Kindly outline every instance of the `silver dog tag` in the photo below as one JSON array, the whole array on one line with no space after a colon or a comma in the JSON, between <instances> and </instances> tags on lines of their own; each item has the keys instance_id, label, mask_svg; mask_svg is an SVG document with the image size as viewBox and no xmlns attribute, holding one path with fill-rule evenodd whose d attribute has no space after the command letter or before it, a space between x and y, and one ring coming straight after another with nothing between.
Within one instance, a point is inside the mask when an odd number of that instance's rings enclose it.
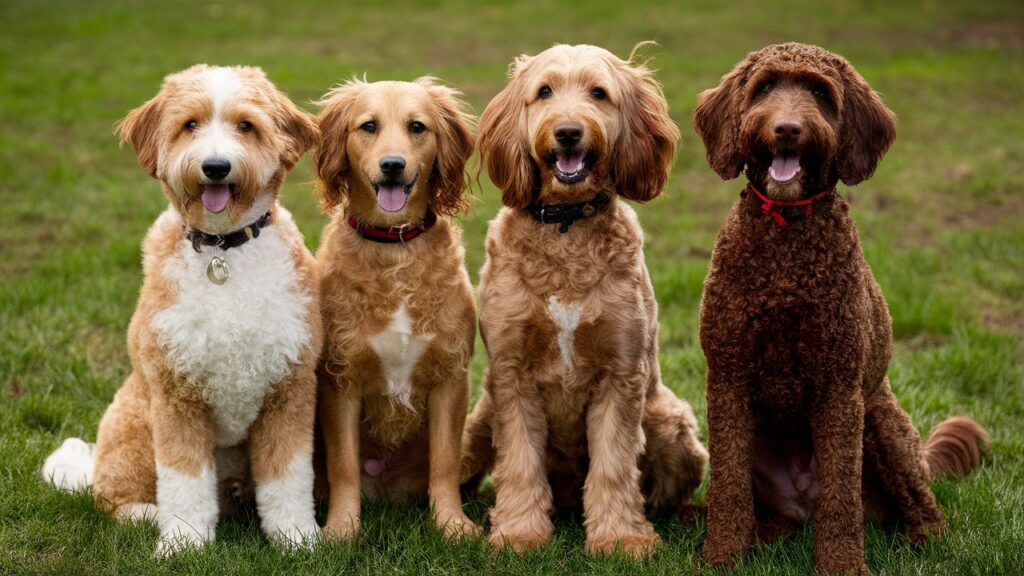
<instances>
[{"instance_id":1,"label":"silver dog tag","mask_svg":"<svg viewBox=\"0 0 1024 576\"><path fill-rule=\"evenodd\" d=\"M213 283L219 285L223 285L227 280L229 276L229 265L221 258L216 256L211 259L207 269L207 275L209 280Z\"/></svg>"}]
</instances>

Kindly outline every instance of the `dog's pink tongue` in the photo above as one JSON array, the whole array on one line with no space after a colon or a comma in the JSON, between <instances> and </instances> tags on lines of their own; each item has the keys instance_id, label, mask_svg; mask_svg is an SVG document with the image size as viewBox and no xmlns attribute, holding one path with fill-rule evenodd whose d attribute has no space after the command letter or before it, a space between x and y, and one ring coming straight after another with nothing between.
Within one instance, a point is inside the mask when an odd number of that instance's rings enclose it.
<instances>
[{"instance_id":1,"label":"dog's pink tongue","mask_svg":"<svg viewBox=\"0 0 1024 576\"><path fill-rule=\"evenodd\" d=\"M204 186L201 199L205 208L209 211L214 213L218 213L224 210L230 199L230 190L228 184L208 184Z\"/></svg>"},{"instance_id":2,"label":"dog's pink tongue","mask_svg":"<svg viewBox=\"0 0 1024 576\"><path fill-rule=\"evenodd\" d=\"M785 182L791 180L800 172L799 155L795 155L776 154L769 169L770 176L775 180L779 182Z\"/></svg>"},{"instance_id":3,"label":"dog's pink tongue","mask_svg":"<svg viewBox=\"0 0 1024 576\"><path fill-rule=\"evenodd\" d=\"M377 200L381 209L387 212L397 212L404 208L407 200L407 195L405 192L405 186L401 185L379 185L377 192Z\"/></svg>"},{"instance_id":4,"label":"dog's pink tongue","mask_svg":"<svg viewBox=\"0 0 1024 576\"><path fill-rule=\"evenodd\" d=\"M559 156L556 161L556 165L559 171L565 174L574 174L580 171L583 167L583 154L571 157L565 157Z\"/></svg>"}]
</instances>

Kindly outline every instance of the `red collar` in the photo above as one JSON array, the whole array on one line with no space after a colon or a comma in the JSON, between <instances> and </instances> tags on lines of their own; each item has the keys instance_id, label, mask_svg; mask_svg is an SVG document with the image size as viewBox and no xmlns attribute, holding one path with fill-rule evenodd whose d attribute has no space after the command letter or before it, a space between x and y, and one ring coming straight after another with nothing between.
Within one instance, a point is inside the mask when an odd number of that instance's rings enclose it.
<instances>
[{"instance_id":1,"label":"red collar","mask_svg":"<svg viewBox=\"0 0 1024 576\"><path fill-rule=\"evenodd\" d=\"M784 201L771 199L759 191L752 183L748 183L748 188L762 201L761 210L764 214L771 216L778 225L783 228L787 227L789 223L785 218L775 207L793 207L806 206L805 215L809 217L813 212L813 207L816 202L832 194L836 190L833 188L820 192L808 198L794 201Z\"/></svg>"},{"instance_id":2,"label":"red collar","mask_svg":"<svg viewBox=\"0 0 1024 576\"><path fill-rule=\"evenodd\" d=\"M415 224L405 224L385 228L361 223L353 216L348 218L347 223L363 238L385 244L398 243L404 244L433 227L437 220L436 214L432 210L428 210L423 220Z\"/></svg>"}]
</instances>

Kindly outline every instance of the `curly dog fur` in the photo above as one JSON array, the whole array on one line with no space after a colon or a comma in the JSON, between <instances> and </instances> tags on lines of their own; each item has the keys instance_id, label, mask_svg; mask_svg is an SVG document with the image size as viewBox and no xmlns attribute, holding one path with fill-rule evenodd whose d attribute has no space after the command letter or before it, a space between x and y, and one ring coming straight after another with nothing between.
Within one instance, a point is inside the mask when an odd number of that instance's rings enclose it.
<instances>
[{"instance_id":1,"label":"curly dog fur","mask_svg":"<svg viewBox=\"0 0 1024 576\"><path fill-rule=\"evenodd\" d=\"M468 420L463 439L463 479L478 478L492 468L497 502L491 513L491 543L519 551L548 543L552 534L551 511L583 506L587 553L609 553L619 548L631 556L649 553L660 539L644 515L644 506L678 509L700 483L707 458L691 408L662 384L657 357L657 309L642 250L643 235L635 212L617 197L643 201L657 197L666 181L679 136L658 84L646 68L596 47L558 45L534 57L521 57L512 65L509 85L493 99L482 116L479 141L482 159L493 181L502 190L504 206L490 226L486 243L487 261L480 275L481 330L490 360L485 392ZM612 201L562 232L557 224L539 222L526 207L580 202L604 192Z\"/></svg>"},{"instance_id":2,"label":"curly dog fur","mask_svg":"<svg viewBox=\"0 0 1024 576\"><path fill-rule=\"evenodd\" d=\"M939 425L923 449L916 429L893 395L886 373L891 353L891 324L886 303L863 255L846 200L829 192L809 206L770 206L773 201L793 202L833 190L839 180L850 186L869 178L895 136L895 116L846 60L817 47L793 43L770 46L747 56L713 89L701 93L694 117L696 129L705 142L709 164L724 179L736 178L745 167L749 182L717 238L701 304L700 340L708 363L707 392L711 467L705 559L713 565L728 565L754 543L759 519L763 538L813 515L815 524L815 568L826 574L868 574L863 552L863 516L901 522L914 540L943 529L945 523L928 483L939 472L964 474L975 464L988 435L970 418L953 418ZM754 188L771 201L758 200Z\"/></svg>"},{"instance_id":3,"label":"curly dog fur","mask_svg":"<svg viewBox=\"0 0 1024 576\"><path fill-rule=\"evenodd\" d=\"M348 82L330 91L322 101L323 109L317 120L324 138L313 154L320 196L331 215L317 257L323 269L324 352L319 369L319 422L323 440L319 491L322 495L324 475L331 485L325 536L348 540L357 535L361 495L398 500L428 494L438 528L449 536L475 535L480 529L463 513L459 487L461 439L468 403L469 387L468 366L474 347L476 311L471 284L465 268L460 229L450 217L465 206L465 163L474 149L473 118L458 92L426 76L413 82ZM436 223L408 241L381 243L362 237L351 222L383 229L417 226L436 214Z\"/></svg>"}]
</instances>

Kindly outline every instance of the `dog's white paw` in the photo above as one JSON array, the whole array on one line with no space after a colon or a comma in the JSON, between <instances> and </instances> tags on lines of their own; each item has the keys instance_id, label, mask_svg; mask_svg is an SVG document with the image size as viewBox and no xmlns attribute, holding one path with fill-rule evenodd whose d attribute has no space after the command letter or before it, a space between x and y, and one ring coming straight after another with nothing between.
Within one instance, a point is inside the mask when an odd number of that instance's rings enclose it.
<instances>
[{"instance_id":1,"label":"dog's white paw","mask_svg":"<svg viewBox=\"0 0 1024 576\"><path fill-rule=\"evenodd\" d=\"M308 550L313 548L321 539L321 530L312 516L305 522L288 527L282 528L267 532L267 537L272 543L290 548Z\"/></svg>"},{"instance_id":2,"label":"dog's white paw","mask_svg":"<svg viewBox=\"0 0 1024 576\"><path fill-rule=\"evenodd\" d=\"M87 488L92 484L94 469L94 445L77 438L67 438L60 447L47 458L42 469L42 475L45 480L59 489L71 492Z\"/></svg>"}]
</instances>

